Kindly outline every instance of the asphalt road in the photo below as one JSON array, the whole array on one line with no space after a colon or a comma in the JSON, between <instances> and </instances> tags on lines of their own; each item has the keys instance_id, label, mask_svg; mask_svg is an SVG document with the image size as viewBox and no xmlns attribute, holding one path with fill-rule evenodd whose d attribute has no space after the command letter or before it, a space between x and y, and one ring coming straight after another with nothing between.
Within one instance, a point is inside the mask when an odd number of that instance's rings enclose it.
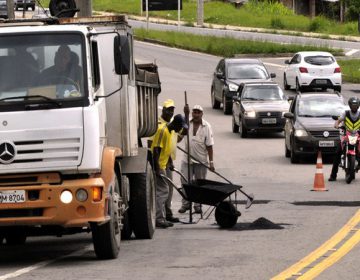
<instances>
[{"instance_id":1,"label":"asphalt road","mask_svg":"<svg viewBox=\"0 0 360 280\"><path fill-rule=\"evenodd\" d=\"M0 279L76 279L147 279L151 280L240 279L255 280L272 278L316 249L337 232L355 213L360 205L359 182L360 178L350 185L346 184L340 172L338 182L326 183L327 192L312 192L315 169L315 159L310 159L299 164L292 164L284 155L284 141L282 133L255 136L242 140L239 135L231 133L231 117L223 115L222 110L211 110L210 99L211 75L219 58L217 57L136 42L135 47L137 62L157 61L162 82L162 91L159 104L167 98L173 98L176 103L176 112L181 112L184 104L184 91L187 91L189 105L200 104L205 108L204 116L213 126L215 138L215 169L233 182L242 185L244 191L255 195L255 203L250 209L244 210L244 196L238 195L238 209L243 213L235 227L229 230L220 230L214 221L213 214L206 220L201 220L196 224L178 224L168 229L158 229L153 240L139 240L123 241L119 258L111 261L97 261L92 247L90 234L68 236L60 239L55 237L30 238L25 246L3 247L0 259ZM359 246L355 246L353 250L321 274L317 279L357 279L360 271L358 264ZM265 62L270 71L282 77L282 58L266 58ZM345 97L353 95L357 85L346 84L343 93ZM175 193L173 209L176 211L180 206L180 196ZM324 164L325 179L329 176L331 164ZM178 214L184 222L188 221L188 214ZM182 155L179 151L176 165L179 166ZM209 178L221 181L219 177L209 174ZM175 175L174 182L179 183L179 178ZM198 221L199 215L194 215L194 221ZM281 78L275 79L281 84Z\"/></svg>"}]
</instances>

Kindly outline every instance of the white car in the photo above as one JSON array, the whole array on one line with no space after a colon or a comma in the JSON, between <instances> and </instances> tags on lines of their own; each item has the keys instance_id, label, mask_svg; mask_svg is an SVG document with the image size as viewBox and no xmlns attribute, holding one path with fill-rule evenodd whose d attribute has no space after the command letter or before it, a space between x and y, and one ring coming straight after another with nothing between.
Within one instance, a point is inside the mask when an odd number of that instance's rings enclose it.
<instances>
[{"instance_id":1,"label":"white car","mask_svg":"<svg viewBox=\"0 0 360 280\"><path fill-rule=\"evenodd\" d=\"M332 54L327 52L308 51L306 52L299 52L294 55L291 60L286 60L285 63L287 65L284 71L284 89L287 90L293 87L300 92L306 89L320 88L324 90L331 88L341 93L342 77L341 70L335 58Z\"/></svg>"}]
</instances>

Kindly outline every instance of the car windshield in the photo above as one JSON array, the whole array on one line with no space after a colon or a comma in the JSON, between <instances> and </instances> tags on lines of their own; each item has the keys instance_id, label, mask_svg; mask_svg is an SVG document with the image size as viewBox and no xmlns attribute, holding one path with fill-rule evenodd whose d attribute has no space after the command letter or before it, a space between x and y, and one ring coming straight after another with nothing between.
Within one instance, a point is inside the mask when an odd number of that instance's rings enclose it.
<instances>
[{"instance_id":1,"label":"car windshield","mask_svg":"<svg viewBox=\"0 0 360 280\"><path fill-rule=\"evenodd\" d=\"M247 86L245 90L244 89L243 98L245 100L259 100L264 101L279 100L283 100L285 99L284 94L280 87L272 85L256 85L252 86Z\"/></svg>"},{"instance_id":2,"label":"car windshield","mask_svg":"<svg viewBox=\"0 0 360 280\"><path fill-rule=\"evenodd\" d=\"M85 100L84 69L83 54L83 36L77 33L73 34L66 33L57 35L53 34L13 35L0 37L0 102L1 110L10 104L34 102L48 102L49 100L67 102ZM30 98L33 96L41 96L41 98Z\"/></svg>"},{"instance_id":3,"label":"car windshield","mask_svg":"<svg viewBox=\"0 0 360 280\"><path fill-rule=\"evenodd\" d=\"M262 65L252 64L232 64L232 63L228 65L227 73L228 79L267 79L269 75L268 74L266 70Z\"/></svg>"},{"instance_id":4,"label":"car windshield","mask_svg":"<svg viewBox=\"0 0 360 280\"><path fill-rule=\"evenodd\" d=\"M304 58L304 61L309 64L314 65L329 65L335 62L334 58L330 56L308 56Z\"/></svg>"},{"instance_id":5,"label":"car windshield","mask_svg":"<svg viewBox=\"0 0 360 280\"><path fill-rule=\"evenodd\" d=\"M334 115L339 116L345 109L345 105L340 99L336 98L326 98L311 98L301 99L298 105L298 117L327 117L331 118Z\"/></svg>"}]
</instances>

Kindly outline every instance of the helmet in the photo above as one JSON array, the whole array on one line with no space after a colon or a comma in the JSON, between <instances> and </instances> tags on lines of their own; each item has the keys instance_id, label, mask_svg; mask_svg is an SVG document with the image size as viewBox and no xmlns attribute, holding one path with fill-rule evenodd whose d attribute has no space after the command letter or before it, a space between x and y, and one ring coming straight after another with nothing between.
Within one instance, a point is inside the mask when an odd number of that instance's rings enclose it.
<instances>
[{"instance_id":1,"label":"helmet","mask_svg":"<svg viewBox=\"0 0 360 280\"><path fill-rule=\"evenodd\" d=\"M351 105L354 105L358 107L360 106L360 102L358 98L356 97L351 97L350 99L349 97L348 104L351 108Z\"/></svg>"}]
</instances>

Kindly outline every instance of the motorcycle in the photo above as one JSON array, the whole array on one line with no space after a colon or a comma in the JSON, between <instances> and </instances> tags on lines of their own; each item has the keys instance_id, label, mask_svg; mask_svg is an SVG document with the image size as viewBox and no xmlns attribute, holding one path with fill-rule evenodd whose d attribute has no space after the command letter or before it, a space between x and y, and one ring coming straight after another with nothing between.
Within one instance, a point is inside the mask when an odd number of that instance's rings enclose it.
<instances>
[{"instance_id":1,"label":"motorcycle","mask_svg":"<svg viewBox=\"0 0 360 280\"><path fill-rule=\"evenodd\" d=\"M359 131L352 131L346 130L344 126L339 127L340 131L341 146L343 152L341 158L341 162L340 166L344 169L346 175L345 178L347 184L351 184L351 181L355 179L355 174L358 170L358 166L360 157L360 135Z\"/></svg>"}]
</instances>

